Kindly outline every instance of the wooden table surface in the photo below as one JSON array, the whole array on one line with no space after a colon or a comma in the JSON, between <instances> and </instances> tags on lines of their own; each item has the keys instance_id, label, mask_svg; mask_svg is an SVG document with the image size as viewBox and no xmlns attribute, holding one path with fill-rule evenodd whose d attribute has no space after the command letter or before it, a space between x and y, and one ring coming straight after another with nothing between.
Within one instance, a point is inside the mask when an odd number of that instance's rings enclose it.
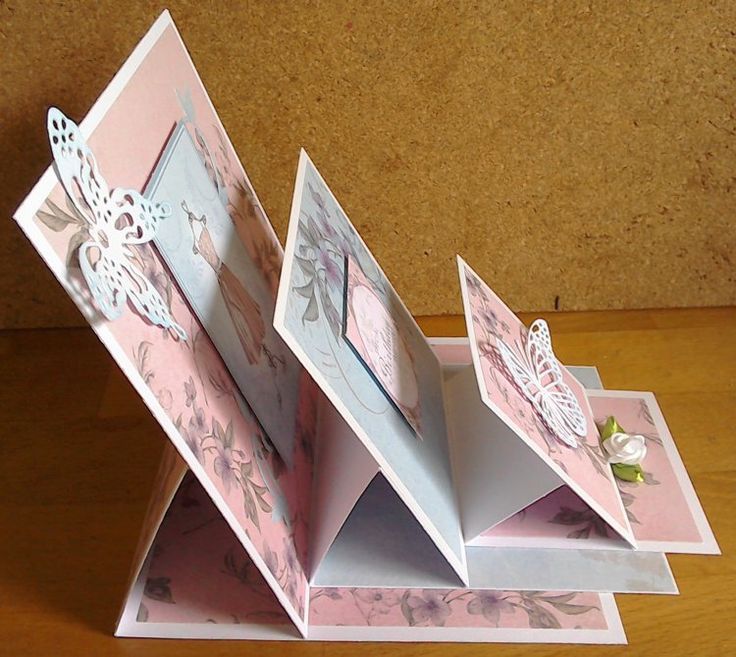
<instances>
[{"instance_id":1,"label":"wooden table surface","mask_svg":"<svg viewBox=\"0 0 736 657\"><path fill-rule=\"evenodd\" d=\"M89 329L74 329L0 332L0 358L4 380L0 395L0 463L0 655L107 656L186 655L372 655L378 652L399 655L648 655L736 655L736 560L733 555L736 538L736 308L554 314L548 316L559 357L569 364L597 364L606 387L655 391L724 554L720 557L676 555L669 558L681 592L680 596L620 595L617 599L630 645L626 647L515 645L262 643L113 639L112 630L163 441L164 435ZM433 317L419 321L428 335L464 335L464 323L457 317Z\"/></svg>"}]
</instances>

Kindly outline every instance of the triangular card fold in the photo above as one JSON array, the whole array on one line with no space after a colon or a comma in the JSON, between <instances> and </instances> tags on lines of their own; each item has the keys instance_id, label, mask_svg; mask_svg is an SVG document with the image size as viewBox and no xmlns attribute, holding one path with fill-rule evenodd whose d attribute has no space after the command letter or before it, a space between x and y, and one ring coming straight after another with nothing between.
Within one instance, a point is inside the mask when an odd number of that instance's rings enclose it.
<instances>
[{"instance_id":1,"label":"triangular card fold","mask_svg":"<svg viewBox=\"0 0 736 657\"><path fill-rule=\"evenodd\" d=\"M298 638L300 633L247 552L197 479L190 471L182 480L145 556L145 561L128 594L116 631L116 636L181 636L182 627L198 626L203 628L212 623L233 626L232 638ZM288 562L282 562L276 569L288 571ZM270 553L269 559L279 561L279 556Z\"/></svg>"},{"instance_id":2,"label":"triangular card fold","mask_svg":"<svg viewBox=\"0 0 736 657\"><path fill-rule=\"evenodd\" d=\"M442 386L442 370L434 351L307 154L302 150L299 160L273 326L374 460L385 478L459 576L467 583L467 568L452 476Z\"/></svg>"},{"instance_id":3,"label":"triangular card fold","mask_svg":"<svg viewBox=\"0 0 736 657\"><path fill-rule=\"evenodd\" d=\"M458 267L467 329L479 395L489 412L506 425L517 438L532 451L550 471L584 500L611 529L635 548L636 542L614 476L601 447L599 433L583 386L557 359L552 350L550 337L545 323L537 322L528 330L518 318L474 271L458 256ZM510 461L505 465L522 478L524 473L517 463ZM530 481L529 486L532 492L536 484Z\"/></svg>"},{"instance_id":4,"label":"triangular card fold","mask_svg":"<svg viewBox=\"0 0 736 657\"><path fill-rule=\"evenodd\" d=\"M309 546L309 571L311 580L354 507L378 472L380 467L329 400L321 395L318 418L315 463L313 475L313 496Z\"/></svg>"},{"instance_id":5,"label":"triangular card fold","mask_svg":"<svg viewBox=\"0 0 736 657\"><path fill-rule=\"evenodd\" d=\"M562 485L562 480L487 407L481 399L473 366L467 366L446 381L445 388L450 440L464 537L466 541L471 541L484 531L506 519Z\"/></svg>"},{"instance_id":6,"label":"triangular card fold","mask_svg":"<svg viewBox=\"0 0 736 657\"><path fill-rule=\"evenodd\" d=\"M380 472L374 478L358 501L313 577L313 586L339 587L352 586L376 588L411 587L439 587L454 588L464 585L426 532Z\"/></svg>"}]
</instances>

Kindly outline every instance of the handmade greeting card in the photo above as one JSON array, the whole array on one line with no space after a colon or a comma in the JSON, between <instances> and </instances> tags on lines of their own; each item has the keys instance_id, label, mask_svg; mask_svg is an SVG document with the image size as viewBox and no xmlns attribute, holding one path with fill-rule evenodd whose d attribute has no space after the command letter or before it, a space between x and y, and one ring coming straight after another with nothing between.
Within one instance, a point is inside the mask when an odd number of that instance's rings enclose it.
<instances>
[{"instance_id":1,"label":"handmade greeting card","mask_svg":"<svg viewBox=\"0 0 736 657\"><path fill-rule=\"evenodd\" d=\"M350 640L513 641L608 643L625 641L612 593L677 593L665 551L714 553L719 550L653 395L603 391L595 368L565 368L555 357L549 328L539 319L527 329L465 263L459 262L469 340L426 339L305 150L300 153L285 251L281 245L224 130L169 14L162 14L82 121L52 106L45 126L52 163L16 213L15 220L74 302L169 438L146 515L116 633L122 636Z\"/></svg>"},{"instance_id":2,"label":"handmade greeting card","mask_svg":"<svg viewBox=\"0 0 736 657\"><path fill-rule=\"evenodd\" d=\"M641 459L641 480L614 478L635 539L637 552L653 552L719 554L718 546L654 395L647 392L604 390L594 367L573 367L568 370L586 386L584 390L597 427L604 429L613 419L632 436L640 436L646 446L645 454ZM631 544L613 531L593 509L568 485L561 486L467 542L468 546L589 549L632 551ZM453 379L473 365L473 350L466 338L434 338L433 343L436 351L445 365L446 376ZM594 447L601 457L606 453L604 446Z\"/></svg>"},{"instance_id":3,"label":"handmade greeting card","mask_svg":"<svg viewBox=\"0 0 736 657\"><path fill-rule=\"evenodd\" d=\"M319 550L314 556L313 567L319 564L328 544L342 527L342 539L360 546L383 530L386 518L376 512L367 497L362 499L350 524L342 525L368 486L374 487L377 507L405 507L414 521L411 543L399 545L406 531L393 535L391 547L410 556L414 540L429 538L435 547L426 546L429 554L439 553L464 584L468 578L451 467L443 395L442 371L439 360L366 246L304 151L299 161L284 263L275 315L275 327L328 398L338 416L324 435L334 434L334 439L326 437L318 455L319 471L315 473L318 488L342 487L341 500L331 501L329 491L323 504L341 506L329 523L320 525ZM363 566L387 573L386 564L375 558ZM363 469L344 467L349 463L364 463ZM337 449L342 453L339 459L329 454Z\"/></svg>"},{"instance_id":4,"label":"handmade greeting card","mask_svg":"<svg viewBox=\"0 0 736 657\"><path fill-rule=\"evenodd\" d=\"M324 394L316 444L315 498L310 555L310 579L315 585L335 587L356 586L379 587L400 585L449 587L461 584L474 588L532 588L608 591L674 592L676 588L663 554L561 552L542 546L489 550L468 549L465 543L563 484L558 474L543 461L481 401L472 365L450 378L432 345L423 335L305 151L300 156L275 319L276 328ZM613 474L591 438L597 429L590 416L590 445L578 477L583 490L596 490L598 477L605 482L608 505L620 509L621 522L631 534ZM567 374L589 416L590 412L582 386ZM521 323L509 312L507 320L520 330ZM600 559L608 560L602 571Z\"/></svg>"},{"instance_id":5,"label":"handmade greeting card","mask_svg":"<svg viewBox=\"0 0 736 657\"><path fill-rule=\"evenodd\" d=\"M537 320L527 329L513 313L459 257L458 264L470 346L473 358L473 371L468 370L450 383L452 398L459 410L475 403L474 415L488 426L472 432L457 453L460 477L471 479L465 536L469 540L564 484L571 488L613 531L635 547L635 539L611 469L601 448L599 433L584 388L556 358L549 329L544 320ZM486 453L489 462L498 442L508 454L493 467L496 476L488 477L477 469L478 452ZM503 498L503 504L487 507L484 516L476 510L481 498ZM471 390L476 384L480 395Z\"/></svg>"},{"instance_id":6,"label":"handmade greeting card","mask_svg":"<svg viewBox=\"0 0 736 657\"><path fill-rule=\"evenodd\" d=\"M49 111L47 130L53 163L16 213L19 224L131 382L260 573L295 628L306 635L309 589L306 557L311 483L312 437L316 429L317 392L273 327L273 310L282 254L281 247L235 154L168 13L162 14L81 124L54 107ZM132 592L165 512L181 480L182 468L170 464L162 472L131 579Z\"/></svg>"}]
</instances>

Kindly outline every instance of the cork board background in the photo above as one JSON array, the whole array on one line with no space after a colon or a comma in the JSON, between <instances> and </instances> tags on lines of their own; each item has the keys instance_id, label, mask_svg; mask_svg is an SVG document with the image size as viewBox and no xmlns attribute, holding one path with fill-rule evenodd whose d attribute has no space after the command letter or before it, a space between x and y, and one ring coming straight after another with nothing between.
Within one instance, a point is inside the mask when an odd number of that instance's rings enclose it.
<instances>
[{"instance_id":1,"label":"cork board background","mask_svg":"<svg viewBox=\"0 0 736 657\"><path fill-rule=\"evenodd\" d=\"M83 321L9 217L51 159L44 132L46 107L53 103L80 120L163 7L169 7L235 146L279 235L284 238L299 146L307 149L414 314L456 313L461 310L454 256L457 251L517 310L592 309L736 304L736 229L734 224L736 171L736 11L735 2L482 2L189 2L174 0L163 6L143 0L87 2L0 0L0 295L0 327L79 325Z\"/></svg>"}]
</instances>

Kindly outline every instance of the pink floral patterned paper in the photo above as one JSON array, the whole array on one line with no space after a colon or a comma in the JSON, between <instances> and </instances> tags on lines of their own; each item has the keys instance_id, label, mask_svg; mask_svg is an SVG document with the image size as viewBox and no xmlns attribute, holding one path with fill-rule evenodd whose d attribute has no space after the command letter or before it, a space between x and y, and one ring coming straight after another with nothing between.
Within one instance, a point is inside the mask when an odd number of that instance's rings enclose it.
<instances>
[{"instance_id":1,"label":"pink floral patterned paper","mask_svg":"<svg viewBox=\"0 0 736 657\"><path fill-rule=\"evenodd\" d=\"M645 480L641 485L616 480L639 548L648 551L716 554L720 551L655 397L652 393L602 390L585 390L596 421L599 425L612 414L628 432L643 434L647 439L647 455L644 461ZM508 519L481 534L472 545L530 546L580 548L584 538L586 547L607 549L628 548L627 544L612 532L601 518L567 486L562 486ZM431 338L431 342L443 365L471 365L472 359L469 343L461 338Z\"/></svg>"},{"instance_id":2,"label":"pink floral patterned paper","mask_svg":"<svg viewBox=\"0 0 736 657\"><path fill-rule=\"evenodd\" d=\"M255 567L197 481L189 475L184 481L158 534L147 571L137 614L138 623L170 623L251 624L285 626L289 621ZM312 588L310 595L310 629L336 627L355 628L492 628L526 630L608 630L611 622L600 595L593 593L526 591L345 588ZM275 564L275 568L287 568L288 564Z\"/></svg>"},{"instance_id":3,"label":"pink floral patterned paper","mask_svg":"<svg viewBox=\"0 0 736 657\"><path fill-rule=\"evenodd\" d=\"M286 472L213 346L153 247L145 244L134 250L142 271L166 301L171 314L187 333L187 341L174 339L168 332L149 324L129 308L116 321L109 322L95 311L75 257L84 225L49 169L16 215L16 219L85 316L198 478L205 484L232 527L238 533L295 622L303 628L307 612L307 580L304 568L311 469L311 443L316 422L316 391L305 376L295 444L294 467ZM186 115L207 155L207 164L227 192L229 213L249 253L258 262L271 289L275 291L283 251L256 198L168 13L164 12L96 105L82 127L110 188L119 186L142 189L174 125ZM288 572L269 570L275 559L291 563Z\"/></svg>"},{"instance_id":4,"label":"pink floral patterned paper","mask_svg":"<svg viewBox=\"0 0 736 657\"><path fill-rule=\"evenodd\" d=\"M151 554L137 616L139 622L167 622L190 623L204 622L229 623L256 622L260 624L290 625L289 619L268 585L196 478L189 474L184 479L157 535ZM279 554L268 550L265 555L268 565L287 586L296 584L296 580L289 577L289 570L295 568L296 556L289 548Z\"/></svg>"},{"instance_id":5,"label":"pink floral patterned paper","mask_svg":"<svg viewBox=\"0 0 736 657\"><path fill-rule=\"evenodd\" d=\"M314 588L311 592L310 625L378 626L391 627L409 626L459 627L463 628L480 627L567 629L579 628L602 629L606 627L606 622L600 603L600 596L595 593L569 592L515 591L456 589L382 589L360 588Z\"/></svg>"},{"instance_id":6,"label":"pink floral patterned paper","mask_svg":"<svg viewBox=\"0 0 736 657\"><path fill-rule=\"evenodd\" d=\"M653 394L613 391L589 391L589 400L599 426L611 415L629 432L644 435L647 442L647 454L643 461L644 482L638 484L616 480L640 550L697 553L720 553L715 539L678 455L673 439L661 418L661 414ZM537 545L578 548L585 539L585 547L597 547L605 549L626 548L626 544L617 537L587 504L567 486L563 486L495 527L483 533L477 545Z\"/></svg>"},{"instance_id":7,"label":"pink floral patterned paper","mask_svg":"<svg viewBox=\"0 0 736 657\"><path fill-rule=\"evenodd\" d=\"M127 590L131 589L152 546L160 526L187 471L187 466L171 443L167 443L164 448L160 463L154 479L154 488L151 494L135 551L128 583Z\"/></svg>"},{"instance_id":8,"label":"pink floral patterned paper","mask_svg":"<svg viewBox=\"0 0 736 657\"><path fill-rule=\"evenodd\" d=\"M617 480L625 507L637 540L648 541L701 543L705 537L701 536L684 490L674 471L665 443L677 452L671 436L665 426L656 427L654 414L660 412L653 394L621 397L613 392L609 395L592 394L589 398L598 426L602 425L608 416L614 416L627 433L642 434L646 437L647 453L641 464L644 471L644 482L639 484Z\"/></svg>"},{"instance_id":9,"label":"pink floral patterned paper","mask_svg":"<svg viewBox=\"0 0 736 657\"><path fill-rule=\"evenodd\" d=\"M563 379L578 400L587 421L587 435L580 439L578 448L568 447L555 437L531 403L514 382L504 363L499 350L500 341L513 348L520 349L525 344L527 330L518 318L465 262L458 261L469 339L482 397L486 404L523 440L619 534L633 542L633 535L614 478L600 447L598 432L583 388L571 374L562 366Z\"/></svg>"}]
</instances>

